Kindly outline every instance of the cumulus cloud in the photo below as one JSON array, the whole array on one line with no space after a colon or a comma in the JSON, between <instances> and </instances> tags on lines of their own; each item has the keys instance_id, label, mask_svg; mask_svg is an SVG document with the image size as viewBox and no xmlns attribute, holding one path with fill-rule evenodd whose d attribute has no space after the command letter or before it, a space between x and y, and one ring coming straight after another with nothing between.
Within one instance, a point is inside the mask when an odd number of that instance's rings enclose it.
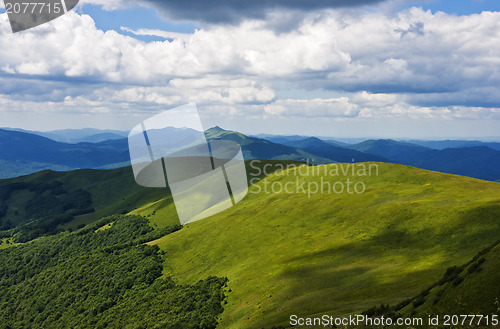
<instances>
[{"instance_id":1,"label":"cumulus cloud","mask_svg":"<svg viewBox=\"0 0 500 329\"><path fill-rule=\"evenodd\" d=\"M140 35L158 35L170 39L163 42L146 42L112 31L99 31L91 17L72 12L52 22L19 34L12 34L5 14L0 14L0 81L10 81L0 85L0 95L13 106L23 99L30 102L50 102L82 111L91 107L113 112L115 108L126 111L139 107L146 111L192 102L208 105L215 113L237 115L246 112L265 117L320 117L341 118L387 116L400 116L426 118L497 118L500 105L500 22L500 13L486 12L478 15L458 16L428 12L415 8L390 16L375 12L356 16L329 10L308 15L295 28L277 33L267 20L247 19L236 25L213 24L189 34L177 34L167 31L122 29ZM288 87L305 90L346 91L347 97L312 97L305 99L298 94L295 99L278 99L279 90ZM299 6L298 2L291 2L290 6Z\"/></svg>"},{"instance_id":2,"label":"cumulus cloud","mask_svg":"<svg viewBox=\"0 0 500 329\"><path fill-rule=\"evenodd\" d=\"M346 97L340 97L342 98L330 99L320 99L300 100L294 99L278 100L264 107L265 113L269 115L285 116L306 117L356 117L359 113L359 109L357 105L352 103L350 99Z\"/></svg>"}]
</instances>

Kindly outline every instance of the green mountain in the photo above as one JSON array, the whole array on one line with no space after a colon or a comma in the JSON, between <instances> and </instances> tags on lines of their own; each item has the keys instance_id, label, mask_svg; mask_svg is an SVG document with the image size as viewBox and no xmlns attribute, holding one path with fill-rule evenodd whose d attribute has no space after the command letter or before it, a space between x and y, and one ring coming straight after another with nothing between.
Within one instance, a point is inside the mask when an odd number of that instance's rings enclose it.
<instances>
[{"instance_id":1,"label":"green mountain","mask_svg":"<svg viewBox=\"0 0 500 329\"><path fill-rule=\"evenodd\" d=\"M334 176L337 164L309 168L308 174L301 175L298 169L289 169L286 174L278 172L254 185L245 199L235 206L208 219L186 225L183 229L152 243L159 246L165 253L165 275L184 283L191 283L210 275L228 277L231 291L221 324L222 328L260 328L287 324L290 315L311 316L323 314L341 315L360 312L374 305L398 303L415 295L439 279L446 268L465 262L480 250L497 240L500 233L500 184L427 171L405 166L379 163L379 175L360 176L356 166L355 176L350 170L345 177ZM363 182L366 187L365 193L313 193L315 189L325 183L346 182L347 177L353 182ZM298 193L264 193L266 189L286 184L294 191L299 186Z\"/></svg>"},{"instance_id":2,"label":"green mountain","mask_svg":"<svg viewBox=\"0 0 500 329\"><path fill-rule=\"evenodd\" d=\"M168 190L162 189L146 189L136 184L130 167L112 170L80 170L68 172L55 172L47 170L30 175L0 181L0 236L12 236L16 242L23 242L41 235L54 233L61 229L76 228L106 216L130 212L140 205L169 196Z\"/></svg>"},{"instance_id":3,"label":"green mountain","mask_svg":"<svg viewBox=\"0 0 500 329\"><path fill-rule=\"evenodd\" d=\"M332 160L315 155L299 149L271 142L267 140L247 136L238 132L226 130L216 126L205 131L205 135L208 140L228 140L238 142L242 149L243 155L246 160L255 159L282 160L287 160L300 161L314 163L320 163L324 164L333 162Z\"/></svg>"},{"instance_id":4,"label":"green mountain","mask_svg":"<svg viewBox=\"0 0 500 329\"><path fill-rule=\"evenodd\" d=\"M232 208L209 218L185 225L180 231L172 227L176 222L175 205L165 189L146 189L135 185L130 168L106 171L82 170L66 173L45 172L0 182L4 184L24 183L39 187L11 192L18 194L6 201L9 215L16 204L21 209L22 200L30 200L40 190L44 196L53 195L52 189L41 185L59 181L65 193L55 194L58 199L79 189L89 192L95 212L76 217L60 227L93 222L82 229L38 238L26 244L3 236L0 246L0 304L12 328L44 323L50 327L119 328L139 322L146 328L154 328L156 318L179 323L199 323L205 315L211 329L217 321L220 328L268 328L288 325L291 314L304 317L328 314L336 316L359 313L381 304L395 305L408 300L413 304L419 294L441 279L447 269L464 263L497 240L500 233L500 184L386 163L334 164L308 167L298 162L256 161L247 164L250 180L265 176L263 169L275 173L251 186L248 195ZM466 292L474 277L465 275L469 272L481 278L470 289L496 294L497 284L480 276L496 268L495 254L488 254L478 267L483 271L471 271L472 262L457 272L463 281L444 292L440 295L443 304L461 289ZM435 286L415 312L425 312L434 300ZM95 222L101 215L129 212L145 217L109 217ZM480 311L489 312L484 303L476 305ZM150 301L166 301L158 307ZM216 307L223 300L224 311ZM145 273L154 272L149 280ZM143 305L151 305L150 313ZM211 299L210 308L203 309Z\"/></svg>"},{"instance_id":5,"label":"green mountain","mask_svg":"<svg viewBox=\"0 0 500 329\"><path fill-rule=\"evenodd\" d=\"M56 233L61 230L76 229L103 217L115 214L124 214L140 209L149 209L150 213L144 213L156 219L155 226L164 227L178 224L178 218L169 189L140 187L135 181L130 167L109 170L98 170L88 169L65 172L44 171L29 175L10 179L0 180L0 238L13 237L15 242L24 242L43 235ZM259 160L251 165L247 161L247 170L250 180L254 181L263 177L268 173L281 169L283 165L298 165L302 163L290 161Z\"/></svg>"}]
</instances>

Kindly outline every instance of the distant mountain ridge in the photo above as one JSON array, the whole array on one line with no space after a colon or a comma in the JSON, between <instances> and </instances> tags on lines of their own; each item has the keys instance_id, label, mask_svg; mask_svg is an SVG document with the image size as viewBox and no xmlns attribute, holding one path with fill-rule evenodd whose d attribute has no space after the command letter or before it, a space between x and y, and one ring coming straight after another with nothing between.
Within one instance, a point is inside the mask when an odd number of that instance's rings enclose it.
<instances>
[{"instance_id":1,"label":"distant mountain ridge","mask_svg":"<svg viewBox=\"0 0 500 329\"><path fill-rule=\"evenodd\" d=\"M368 140L355 144L349 144L332 140L323 140L315 137L293 136L269 136L270 140L248 136L238 132L223 129L216 126L205 131L205 135L208 140L231 140L240 143L245 159L288 160L307 162L314 164L324 164L336 162L364 162L368 161L389 162L409 165L425 169L495 181L500 180L500 151L493 148L497 144L478 142L478 146L438 149L403 141L397 141L388 139ZM92 129L59 131L58 135L66 133L66 137L95 140L100 142L64 143L24 131L0 129L0 179L19 176L47 169L62 171L85 168L96 169L108 169L129 166L128 139L110 131L92 134L99 130ZM197 132L182 128L167 127L161 133L162 138L167 138L169 142L175 144L177 140L190 141ZM441 141L435 145L461 145L462 141ZM112 137L104 141L98 140L108 137Z\"/></svg>"},{"instance_id":2,"label":"distant mountain ridge","mask_svg":"<svg viewBox=\"0 0 500 329\"><path fill-rule=\"evenodd\" d=\"M408 140L407 142L423 146L434 149L442 150L448 148L461 148L470 147L485 146L495 150L500 151L500 143L498 142L471 141L465 140L454 140L432 141L412 140Z\"/></svg>"},{"instance_id":3,"label":"distant mountain ridge","mask_svg":"<svg viewBox=\"0 0 500 329\"><path fill-rule=\"evenodd\" d=\"M335 162L350 162L381 161L388 162L388 160L376 155L366 154L348 149L327 144L318 139L314 139L310 142L304 141L291 142L289 145L276 143L267 140L254 137L250 137L240 133L223 129L219 127L214 127L206 130L206 135L209 140L215 139L230 140L237 142L241 145L244 156L246 160L257 159L280 160L291 160L302 161L317 164L325 164Z\"/></svg>"},{"instance_id":4,"label":"distant mountain ridge","mask_svg":"<svg viewBox=\"0 0 500 329\"><path fill-rule=\"evenodd\" d=\"M286 142L285 145L292 146L306 151L313 154L332 159L335 158L337 162L364 162L368 161L391 162L388 158L381 156L363 152L329 143L315 137L310 137L302 140Z\"/></svg>"},{"instance_id":5,"label":"distant mountain ridge","mask_svg":"<svg viewBox=\"0 0 500 329\"><path fill-rule=\"evenodd\" d=\"M125 139L117 140L110 140L97 143L83 143L73 144L58 142L38 135L15 131L4 130L0 130L0 178L8 178L43 170L47 169L60 170L68 170L84 168L115 168L129 165L128 146Z\"/></svg>"},{"instance_id":6,"label":"distant mountain ridge","mask_svg":"<svg viewBox=\"0 0 500 329\"><path fill-rule=\"evenodd\" d=\"M55 141L66 143L76 143L85 142L96 143L108 140L125 138L129 133L125 131L113 130L108 129L104 130L91 128L77 129L69 129L49 131L45 132L26 130L18 128L0 128L0 129L5 130L14 131L37 135L51 139Z\"/></svg>"},{"instance_id":7,"label":"distant mountain ridge","mask_svg":"<svg viewBox=\"0 0 500 329\"><path fill-rule=\"evenodd\" d=\"M419 145L391 140L371 140L350 146L354 149L368 153L374 154L388 158L397 163L409 165L425 169L454 174L495 181L500 179L500 151L495 150L485 146L468 147L458 148L447 148L442 150L429 148Z\"/></svg>"}]
</instances>

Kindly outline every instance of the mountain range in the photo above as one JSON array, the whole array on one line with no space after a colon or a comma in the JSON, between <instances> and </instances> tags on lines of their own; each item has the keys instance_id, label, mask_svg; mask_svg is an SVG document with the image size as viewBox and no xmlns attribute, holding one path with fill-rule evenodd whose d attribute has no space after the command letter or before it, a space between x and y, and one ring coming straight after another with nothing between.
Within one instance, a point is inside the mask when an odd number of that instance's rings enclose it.
<instances>
[{"instance_id":1,"label":"mountain range","mask_svg":"<svg viewBox=\"0 0 500 329\"><path fill-rule=\"evenodd\" d=\"M489 142L443 141L428 142L422 141L398 141L385 139L369 140L353 144L327 139L323 140L315 137L293 136L268 136L269 140L250 136L216 127L207 130L205 134L208 140L230 140L238 142L241 146L245 160L257 159L302 161L314 164L324 164L336 162L344 163L374 161L396 163L410 165L415 167L494 181L500 180L500 152L498 143ZM66 130L42 133L47 136L56 136L60 140L95 140L112 137L103 141L71 143L53 140L31 132L0 129L0 178L7 178L28 174L47 169L63 171L86 168L107 169L128 166L130 162L127 138L122 137L123 132L115 131L101 131L93 129L80 130ZM170 127L160 133L171 142L182 139L187 141L199 132Z\"/></svg>"},{"instance_id":2,"label":"mountain range","mask_svg":"<svg viewBox=\"0 0 500 329\"><path fill-rule=\"evenodd\" d=\"M17 128L11 128L5 127L0 129L20 132L37 135L51 139L55 141L66 143L71 143L73 144L83 142L96 143L108 140L125 138L128 134L128 132L124 131L105 129L105 130L91 128L77 129L68 129L49 131L45 132L28 130Z\"/></svg>"}]
</instances>

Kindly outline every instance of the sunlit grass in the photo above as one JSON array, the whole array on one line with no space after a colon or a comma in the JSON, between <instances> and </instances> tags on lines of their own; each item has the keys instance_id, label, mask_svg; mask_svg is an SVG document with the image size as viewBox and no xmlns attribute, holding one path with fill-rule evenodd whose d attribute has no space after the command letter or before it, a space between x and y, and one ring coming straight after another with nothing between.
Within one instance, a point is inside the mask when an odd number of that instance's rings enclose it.
<instances>
[{"instance_id":1,"label":"sunlit grass","mask_svg":"<svg viewBox=\"0 0 500 329\"><path fill-rule=\"evenodd\" d=\"M440 277L447 267L464 262L500 236L500 184L416 169L411 167L389 164L379 164L380 175L369 177L348 177L366 182L366 192L362 194L313 194L309 197L307 193L253 194L258 188L262 190L265 184L295 182L297 176L276 174L256 184L244 200L229 210L204 220L186 225L182 230L155 242L165 251L165 273L182 282L191 283L209 275L228 276L232 292L220 327L227 328L252 328L287 323L291 314L305 316L322 313L338 315L360 311L381 303L394 303L413 296ZM333 182L347 177L313 176L299 177L299 181L320 183L322 177ZM151 215L151 222L159 221Z\"/></svg>"}]
</instances>

